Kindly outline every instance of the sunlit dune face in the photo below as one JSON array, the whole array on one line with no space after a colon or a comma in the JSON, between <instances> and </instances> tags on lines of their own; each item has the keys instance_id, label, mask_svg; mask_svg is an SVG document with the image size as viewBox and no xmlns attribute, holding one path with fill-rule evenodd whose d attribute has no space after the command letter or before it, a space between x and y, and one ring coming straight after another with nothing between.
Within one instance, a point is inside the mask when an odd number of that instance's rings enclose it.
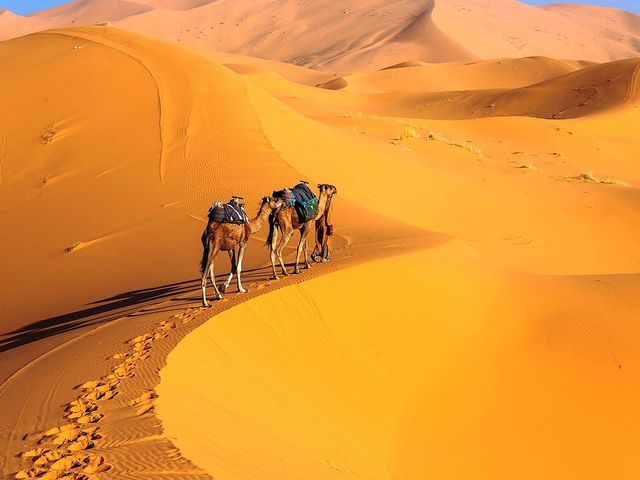
<instances>
[{"instance_id":1,"label":"sunlit dune face","mask_svg":"<svg viewBox=\"0 0 640 480\"><path fill-rule=\"evenodd\" d=\"M492 271L459 246L449 245L424 252L358 266L260 297L218 316L188 336L170 355L159 388L158 412L167 430L177 436L177 447L200 466L227 479L280 478L342 478L347 471L356 478L409 479L439 478L562 479L572 475L595 480L608 473L621 478L636 468L633 437L640 425L633 414L640 396L637 386L640 358L632 344L640 339L629 296L604 317L599 306L607 296L608 287L575 278L546 286L536 277L513 277ZM582 303L581 315L568 319L561 312ZM618 279L623 290L638 280Z\"/></svg>"}]
</instances>

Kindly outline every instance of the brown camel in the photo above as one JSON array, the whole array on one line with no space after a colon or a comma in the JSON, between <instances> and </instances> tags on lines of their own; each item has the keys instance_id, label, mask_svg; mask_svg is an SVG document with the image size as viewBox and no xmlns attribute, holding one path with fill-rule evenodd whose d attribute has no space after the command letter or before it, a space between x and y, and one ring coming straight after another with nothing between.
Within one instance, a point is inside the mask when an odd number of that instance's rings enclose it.
<instances>
[{"instance_id":1,"label":"brown camel","mask_svg":"<svg viewBox=\"0 0 640 480\"><path fill-rule=\"evenodd\" d=\"M246 293L246 289L242 285L241 278L242 262L246 246L251 234L255 233L261 229L271 212L281 206L282 202L267 196L263 198L262 202L256 217L242 224L220 223L213 221L210 213L208 224L201 238L204 250L201 262L202 284L202 302L205 307L209 306L206 296L207 275L211 281L216 293L215 299L222 299L222 292L225 292L235 275L237 276L237 285L239 293ZM231 270L226 282L221 286L221 292L217 286L215 281L214 266L214 260L219 251L228 251L231 263Z\"/></svg>"},{"instance_id":2,"label":"brown camel","mask_svg":"<svg viewBox=\"0 0 640 480\"><path fill-rule=\"evenodd\" d=\"M300 238L297 249L295 263L293 273L296 274L300 273L298 266L301 254L304 253L305 268L310 268L310 264L307 256L307 237L311 229L311 225L323 215L324 215L330 198L337 193L336 187L328 184L319 184L318 211L316 217L312 218L305 222L300 219L298 212L293 206L283 206L275 210L269 218L269 234L267 240L267 244L270 250L270 256L273 274L272 279L279 279L276 270L275 261L277 256L281 267L283 275L288 275L283 259L282 254L283 250L291 238L295 230L300 230ZM282 237L278 244L278 231L280 231Z\"/></svg>"},{"instance_id":3,"label":"brown camel","mask_svg":"<svg viewBox=\"0 0 640 480\"><path fill-rule=\"evenodd\" d=\"M326 262L330 260L330 255L332 252L332 239L334 228L332 221L332 212L333 208L332 199L329 198L324 214L315 222L315 239L316 243L313 251L311 255L311 259L316 262Z\"/></svg>"}]
</instances>

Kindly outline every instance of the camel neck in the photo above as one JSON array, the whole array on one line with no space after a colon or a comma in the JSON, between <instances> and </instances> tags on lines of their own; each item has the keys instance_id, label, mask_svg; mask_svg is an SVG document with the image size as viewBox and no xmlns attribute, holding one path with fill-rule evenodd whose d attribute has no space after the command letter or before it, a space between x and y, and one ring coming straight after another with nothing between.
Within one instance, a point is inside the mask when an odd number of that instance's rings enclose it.
<instances>
[{"instance_id":1,"label":"camel neck","mask_svg":"<svg viewBox=\"0 0 640 480\"><path fill-rule=\"evenodd\" d=\"M328 197L326 193L322 192L319 197L318 206L318 213L314 219L314 220L318 220L325 213L325 209L327 205Z\"/></svg>"},{"instance_id":2,"label":"camel neck","mask_svg":"<svg viewBox=\"0 0 640 480\"><path fill-rule=\"evenodd\" d=\"M263 227L266 220L269 214L269 209L266 204L262 204L256 216L252 219L249 222L252 234L258 231Z\"/></svg>"},{"instance_id":3,"label":"camel neck","mask_svg":"<svg viewBox=\"0 0 640 480\"><path fill-rule=\"evenodd\" d=\"M330 197L327 202L324 212L325 217L326 221L327 224L331 224L331 220L332 206L332 201L333 197Z\"/></svg>"}]
</instances>

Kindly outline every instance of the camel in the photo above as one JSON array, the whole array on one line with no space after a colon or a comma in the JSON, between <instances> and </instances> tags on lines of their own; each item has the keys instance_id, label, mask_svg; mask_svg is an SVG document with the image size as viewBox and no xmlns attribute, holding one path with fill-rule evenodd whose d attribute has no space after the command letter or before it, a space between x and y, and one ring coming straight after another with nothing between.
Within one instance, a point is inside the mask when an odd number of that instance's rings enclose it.
<instances>
[{"instance_id":1,"label":"camel","mask_svg":"<svg viewBox=\"0 0 640 480\"><path fill-rule=\"evenodd\" d=\"M279 279L276 270L275 261L277 256L284 276L288 275L283 259L282 254L283 250L289 241L295 230L300 230L300 238L296 253L296 258L293 273L298 275L300 272L298 266L301 254L304 253L304 262L307 269L311 267L307 255L307 244L306 240L313 223L324 215L330 198L337 193L336 187L328 184L319 184L318 209L318 214L314 217L305 222L302 222L296 209L292 206L284 206L274 210L269 219L269 234L267 240L267 244L270 250L270 256L272 268L272 279ZM282 237L278 244L278 231L280 231Z\"/></svg>"},{"instance_id":2,"label":"camel","mask_svg":"<svg viewBox=\"0 0 640 480\"><path fill-rule=\"evenodd\" d=\"M261 229L271 212L282 206L282 202L268 196L263 198L257 215L243 224L220 223L213 221L210 212L208 224L202 235L203 255L201 262L202 284L202 302L205 307L209 306L206 296L207 275L211 281L216 293L215 299L220 300L236 274L238 293L246 293L247 289L243 287L241 279L242 261L247 243L251 235ZM219 291L216 283L214 269L214 260L219 251L227 251L231 262L231 272Z\"/></svg>"},{"instance_id":3,"label":"camel","mask_svg":"<svg viewBox=\"0 0 640 480\"><path fill-rule=\"evenodd\" d=\"M332 218L332 199L329 198L324 214L315 222L315 246L310 258L315 262L326 262L330 260L330 255L332 251L332 238L334 229L331 218Z\"/></svg>"}]
</instances>

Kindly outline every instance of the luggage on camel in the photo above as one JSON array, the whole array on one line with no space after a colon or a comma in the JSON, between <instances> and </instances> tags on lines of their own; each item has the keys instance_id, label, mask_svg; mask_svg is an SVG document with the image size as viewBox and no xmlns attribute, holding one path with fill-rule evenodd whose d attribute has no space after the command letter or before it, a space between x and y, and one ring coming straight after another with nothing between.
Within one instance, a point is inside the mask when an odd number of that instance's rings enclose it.
<instances>
[{"instance_id":1,"label":"luggage on camel","mask_svg":"<svg viewBox=\"0 0 640 480\"><path fill-rule=\"evenodd\" d=\"M285 189L273 192L272 195L274 199L281 199L285 206L293 206L296 200L296 198L292 190L285 188Z\"/></svg>"},{"instance_id":2,"label":"luggage on camel","mask_svg":"<svg viewBox=\"0 0 640 480\"><path fill-rule=\"evenodd\" d=\"M243 224L249 221L244 211L241 197L233 197L232 200L227 203L217 202L213 204L209 211L209 219L217 223Z\"/></svg>"},{"instance_id":3,"label":"luggage on camel","mask_svg":"<svg viewBox=\"0 0 640 480\"><path fill-rule=\"evenodd\" d=\"M308 186L306 181L302 181L300 183L291 189L285 189L273 192L273 197L282 199L287 206L293 206L296 210L302 222L306 222L313 218L315 218L318 212L318 199Z\"/></svg>"},{"instance_id":4,"label":"luggage on camel","mask_svg":"<svg viewBox=\"0 0 640 480\"><path fill-rule=\"evenodd\" d=\"M316 196L311 190L308 186L306 182L301 182L292 189L296 200L301 203L304 204L314 198L316 198Z\"/></svg>"},{"instance_id":5,"label":"luggage on camel","mask_svg":"<svg viewBox=\"0 0 640 480\"><path fill-rule=\"evenodd\" d=\"M319 198L315 197L303 203L296 201L295 207L301 219L305 222L311 220L317 216L319 209L318 199Z\"/></svg>"},{"instance_id":6,"label":"luggage on camel","mask_svg":"<svg viewBox=\"0 0 640 480\"><path fill-rule=\"evenodd\" d=\"M304 223L316 217L318 210L318 199L314 193L310 189L305 181L302 181L292 189L295 197L295 207L299 215L299 217Z\"/></svg>"}]
</instances>

